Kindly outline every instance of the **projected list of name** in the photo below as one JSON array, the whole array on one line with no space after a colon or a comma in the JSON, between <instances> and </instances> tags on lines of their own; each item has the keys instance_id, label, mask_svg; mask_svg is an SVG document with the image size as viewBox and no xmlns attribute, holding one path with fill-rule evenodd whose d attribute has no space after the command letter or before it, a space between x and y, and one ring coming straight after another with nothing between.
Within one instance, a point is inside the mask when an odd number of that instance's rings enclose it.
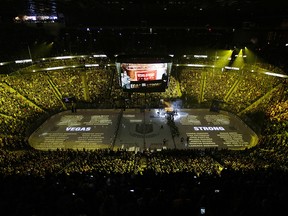
<instances>
[{"instance_id":1,"label":"projected list of name","mask_svg":"<svg viewBox=\"0 0 288 216\"><path fill-rule=\"evenodd\" d=\"M104 138L104 132L99 132L99 130L112 125L112 121L109 117L109 115L93 115L86 117L83 115L64 115L56 122L56 126L50 132L42 133L39 137L42 141L41 145L36 148L41 149L61 149L74 148L81 149L83 148L90 149L88 148L95 149L95 147L99 147L103 146ZM108 145L109 143L105 144Z\"/></svg>"},{"instance_id":2,"label":"projected list of name","mask_svg":"<svg viewBox=\"0 0 288 216\"><path fill-rule=\"evenodd\" d=\"M236 128L232 124L230 117L226 115L220 114L210 114L202 116L187 114L189 115L181 116L179 122L181 126L185 126L185 130L187 130L190 132L186 132L187 139L185 143L188 148L195 148L204 147L202 148L216 147L220 145L223 147L236 148L240 148L249 145L249 141L244 140L242 133L238 132Z\"/></svg>"},{"instance_id":3,"label":"projected list of name","mask_svg":"<svg viewBox=\"0 0 288 216\"><path fill-rule=\"evenodd\" d=\"M59 115L52 116L48 121L35 132L29 142L34 147L41 150L72 149L94 149L107 148L113 145L121 147L123 143L127 143L127 148L133 146L142 148L143 137L145 137L146 147L152 146L155 143L161 143L158 147L153 146L153 148L161 149L164 137L167 141L166 143L169 148L175 147L180 149L185 148L219 148L242 149L248 147L254 138L254 134L247 132L247 126L232 115L206 111L190 110L179 110L174 117L175 125L179 132L178 136L172 136L170 127L166 125L167 121L166 116L161 114L158 110L146 110L150 113L144 116L148 118L143 120L143 114L137 110L125 111L119 123L120 127L118 131L116 125L119 120L119 111L113 109L110 116L106 110L96 112L92 110L79 111L73 114L66 112ZM151 131L146 131L144 135L138 131L136 125L143 125L145 122L153 125Z\"/></svg>"}]
</instances>

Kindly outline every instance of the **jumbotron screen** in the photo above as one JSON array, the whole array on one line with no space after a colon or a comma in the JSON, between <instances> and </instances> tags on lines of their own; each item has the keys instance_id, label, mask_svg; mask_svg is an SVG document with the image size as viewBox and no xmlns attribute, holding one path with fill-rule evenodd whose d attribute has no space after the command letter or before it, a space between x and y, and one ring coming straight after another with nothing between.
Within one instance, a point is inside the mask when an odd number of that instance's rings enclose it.
<instances>
[{"instance_id":1,"label":"jumbotron screen","mask_svg":"<svg viewBox=\"0 0 288 216\"><path fill-rule=\"evenodd\" d=\"M170 62L157 62L155 59L155 62L150 62L144 61L139 59L139 62L132 62L128 61L120 62L116 62L116 65L119 76L119 82L124 91L137 92L164 92L168 86L169 82L169 77L171 69L172 63ZM154 61L151 58L150 61Z\"/></svg>"}]
</instances>

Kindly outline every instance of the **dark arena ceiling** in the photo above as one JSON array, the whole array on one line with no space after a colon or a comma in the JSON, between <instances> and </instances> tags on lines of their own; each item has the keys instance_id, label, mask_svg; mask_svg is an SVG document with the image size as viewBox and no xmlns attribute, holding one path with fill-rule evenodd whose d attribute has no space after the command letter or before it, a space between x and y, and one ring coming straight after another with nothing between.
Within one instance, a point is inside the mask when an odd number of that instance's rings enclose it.
<instances>
[{"instance_id":1,"label":"dark arena ceiling","mask_svg":"<svg viewBox=\"0 0 288 216\"><path fill-rule=\"evenodd\" d=\"M5 30L0 33L3 47L21 40L20 46L46 40L52 41L59 46L55 52L62 53L61 49L76 49L76 40L92 41L95 45L77 46L88 51L102 51L115 54L142 50L158 52L159 50L169 53L184 53L196 47L225 48L252 45L256 49L264 50L268 40L276 48L288 42L287 30L288 26L288 1L278 0L271 1L265 0L144 0L37 0L0 0L0 27ZM65 27L60 29L51 27L47 30L44 25L37 25L38 29L26 32L24 27L15 26L12 19L20 15L27 15L29 1L44 7L53 4ZM13 28L7 26L10 22Z\"/></svg>"},{"instance_id":2,"label":"dark arena ceiling","mask_svg":"<svg viewBox=\"0 0 288 216\"><path fill-rule=\"evenodd\" d=\"M81 19L84 22L101 25L126 25L131 26L135 25L159 26L173 26L184 27L182 26L198 27L202 25L216 25L220 27L225 27L236 25L246 21L260 22L263 21L268 22L284 14L287 14L287 3L277 3L277 1L257 0L234 0L194 0L190 1L186 0L147 0L143 1L137 0L124 1L118 0L93 1L89 0L85 1L70 0L65 2L60 10L69 17L73 17L73 21L77 24L77 18L72 15L80 13Z\"/></svg>"},{"instance_id":3,"label":"dark arena ceiling","mask_svg":"<svg viewBox=\"0 0 288 216\"><path fill-rule=\"evenodd\" d=\"M229 26L236 22L251 21L272 21L286 14L288 5L287 1L281 0L267 1L269 0L143 0L55 0L51 0L57 4L57 11L64 14L70 24L117 25L127 25L174 26L196 26L205 23L223 26ZM24 13L27 8L27 1L23 0L1 0L0 7L0 12L3 18L19 14ZM34 0L34 2L49 2L49 0Z\"/></svg>"},{"instance_id":4,"label":"dark arena ceiling","mask_svg":"<svg viewBox=\"0 0 288 216\"><path fill-rule=\"evenodd\" d=\"M287 13L288 1L280 0L190 0L101 0L31 0L33 2L47 2L51 1L56 3L58 12L64 14L68 21L72 24L114 25L148 25L155 26L159 25L168 26L186 26L197 25L205 22L221 26L229 26L236 22L251 21L272 21ZM27 8L27 3L29 0L1 0L0 7L0 13L4 16L14 16L18 14L24 13Z\"/></svg>"}]
</instances>

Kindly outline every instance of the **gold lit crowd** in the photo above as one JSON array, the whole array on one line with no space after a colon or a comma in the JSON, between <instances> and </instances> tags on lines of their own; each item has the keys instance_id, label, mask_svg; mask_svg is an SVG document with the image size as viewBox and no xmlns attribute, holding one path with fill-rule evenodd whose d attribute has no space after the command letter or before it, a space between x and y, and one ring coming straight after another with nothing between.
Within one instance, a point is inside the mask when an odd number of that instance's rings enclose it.
<instances>
[{"instance_id":1,"label":"gold lit crowd","mask_svg":"<svg viewBox=\"0 0 288 216\"><path fill-rule=\"evenodd\" d=\"M50 71L45 69L51 67L83 64L83 59L44 61L22 69L17 74L0 76L0 199L0 208L8 210L11 215L101 215L172 215L200 215L200 208L205 207L206 215L233 215L237 216L256 215L287 215L288 209L283 199L288 193L287 181L288 177L288 83L286 79L245 71L224 71L212 68L172 68L169 88L163 93L151 93L148 99L139 93L128 94L119 87L116 69L112 67L81 67L61 69ZM240 151L232 151L228 149L185 150L169 149L158 152L145 151L136 153L125 150L73 150L39 151L31 148L27 141L27 136L38 124L54 114L68 108L61 98L73 96L83 108L108 108L123 107L123 99L128 95L130 99L129 107L141 107L147 102L150 107L159 105L161 99L169 100L182 99L184 108L204 107L208 109L214 99L226 101L222 108L237 115L244 121L255 123L260 142L254 147ZM36 68L44 69L33 73L25 73ZM272 66L260 64L256 67L268 67L275 70ZM92 59L86 59L85 63L90 63Z\"/></svg>"}]
</instances>

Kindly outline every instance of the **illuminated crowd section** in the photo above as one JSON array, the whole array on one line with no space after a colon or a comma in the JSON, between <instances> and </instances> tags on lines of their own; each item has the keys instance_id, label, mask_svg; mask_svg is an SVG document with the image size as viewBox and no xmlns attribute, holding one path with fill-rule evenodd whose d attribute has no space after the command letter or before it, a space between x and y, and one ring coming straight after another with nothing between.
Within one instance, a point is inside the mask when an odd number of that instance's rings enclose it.
<instances>
[{"instance_id":1,"label":"illuminated crowd section","mask_svg":"<svg viewBox=\"0 0 288 216\"><path fill-rule=\"evenodd\" d=\"M288 206L285 198L288 193L288 110L287 11L288 1L234 0L190 0L148 1L128 0L0 0L0 193L0 210L14 216L36 215L83 216L173 216L177 215L198 216L288 216Z\"/></svg>"},{"instance_id":2,"label":"illuminated crowd section","mask_svg":"<svg viewBox=\"0 0 288 216\"><path fill-rule=\"evenodd\" d=\"M0 176L1 197L0 207L13 215L76 215L101 215L104 210L108 212L112 209L125 216L131 210L142 215L180 215L178 207L179 197L186 197L189 202L184 214L195 215L205 212L210 215L251 215L266 215L268 205L270 215L287 215L285 197L287 192L288 112L288 103L287 76L278 68L262 63L246 65L239 70L221 69L224 67L203 67L215 63L205 58L182 58L172 64L168 85L164 92L128 92L123 90L115 63L106 58L88 57L65 57L18 63L9 63L0 65L11 72L0 75ZM228 117L220 112L228 113L252 128L259 138L257 145L250 146L251 139L240 133ZM143 212L142 198L150 200L149 211ZM105 112L89 115L82 115L87 109ZM41 127L42 123L47 123L50 118L58 123ZM195 114L196 110L201 108L207 111L205 115ZM36 135L30 141L36 150L29 145L28 138L34 131ZM223 144L221 149L215 146L220 140ZM148 146L152 151L140 151ZM61 118L57 120L56 116L65 113ZM97 150L91 148L97 142ZM73 150L70 146L84 149ZM236 143L235 150L229 150ZM111 150L111 144L118 150ZM275 209L279 212L285 212L281 214L275 213ZM12 70L16 64L18 70ZM135 203L132 209L130 203ZM110 108L109 114L105 113ZM173 113L174 119L170 118Z\"/></svg>"},{"instance_id":3,"label":"illuminated crowd section","mask_svg":"<svg viewBox=\"0 0 288 216\"><path fill-rule=\"evenodd\" d=\"M163 100L172 103L179 98L182 102L182 108L196 108L201 107L208 108L216 104L220 109L229 111L245 119L255 112L265 112L274 105L277 112L283 113L287 98L282 99L280 94L286 91L287 77L280 69L264 63L247 61L240 70L223 70L224 66L230 64L231 51L227 51L229 58L220 57L218 50L216 59L205 55L186 55L173 60L171 67L168 71L169 81L163 92L150 92L148 97L144 92L129 92L123 91L123 86L119 78L119 68L115 67L119 64L110 60L107 56L102 54L96 55L68 56L45 58L33 61L23 60L17 60L13 62L1 63L1 67L19 65L20 69L1 75L1 105L0 112L4 134L10 135L19 133L24 135L26 122L33 122L34 118L48 115L52 112L59 112L59 110L69 110L72 104L63 103L63 98L72 97L76 99L78 108L144 108L155 108L163 106ZM279 114L281 122L284 114Z\"/></svg>"}]
</instances>

